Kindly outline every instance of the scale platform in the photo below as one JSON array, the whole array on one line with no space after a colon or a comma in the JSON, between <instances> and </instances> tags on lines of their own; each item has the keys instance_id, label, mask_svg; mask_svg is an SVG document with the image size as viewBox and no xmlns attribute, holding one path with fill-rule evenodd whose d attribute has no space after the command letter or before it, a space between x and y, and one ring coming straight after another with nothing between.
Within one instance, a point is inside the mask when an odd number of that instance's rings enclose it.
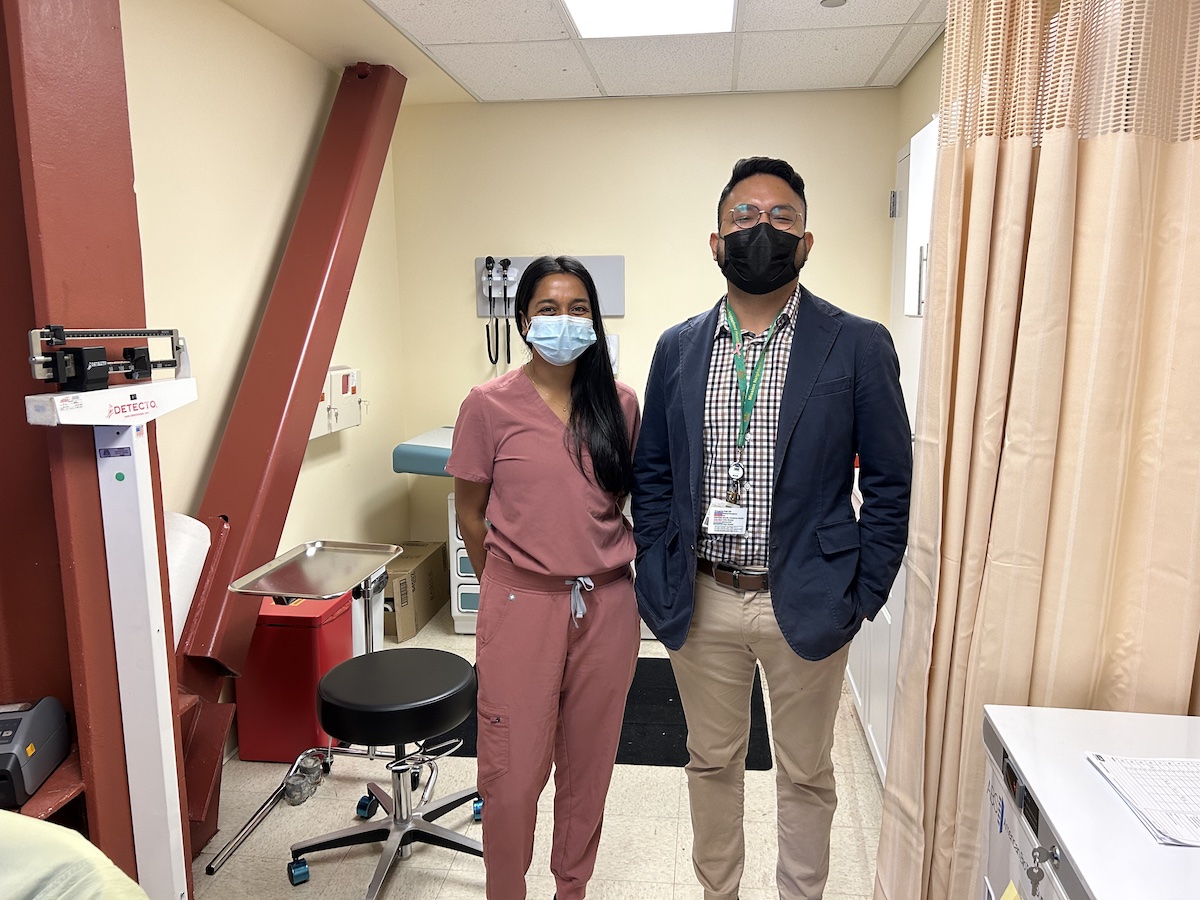
<instances>
[{"instance_id":1,"label":"scale platform","mask_svg":"<svg viewBox=\"0 0 1200 900\"><path fill-rule=\"evenodd\" d=\"M334 599L368 581L404 552L399 545L327 541L310 541L296 547L233 582L229 589L235 593L293 599Z\"/></svg>"}]
</instances>

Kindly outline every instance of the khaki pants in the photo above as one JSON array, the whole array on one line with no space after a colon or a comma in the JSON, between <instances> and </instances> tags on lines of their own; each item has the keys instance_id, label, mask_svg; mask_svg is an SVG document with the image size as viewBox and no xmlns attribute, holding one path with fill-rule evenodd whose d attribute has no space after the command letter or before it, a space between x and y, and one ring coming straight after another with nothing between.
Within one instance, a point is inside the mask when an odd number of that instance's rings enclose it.
<instances>
[{"instance_id":1,"label":"khaki pants","mask_svg":"<svg viewBox=\"0 0 1200 900\"><path fill-rule=\"evenodd\" d=\"M769 691L776 770L778 833L777 886L781 900L821 900L828 874L830 830L837 801L831 755L835 721L849 646L816 663L801 658L789 647L776 622L769 592L743 592L717 584L710 575L696 575L695 614L684 646L670 655L688 725L689 763L686 767L694 835L693 863L706 900L735 900L744 865L743 784L749 733L749 702L756 662L761 662Z\"/></svg>"}]
</instances>

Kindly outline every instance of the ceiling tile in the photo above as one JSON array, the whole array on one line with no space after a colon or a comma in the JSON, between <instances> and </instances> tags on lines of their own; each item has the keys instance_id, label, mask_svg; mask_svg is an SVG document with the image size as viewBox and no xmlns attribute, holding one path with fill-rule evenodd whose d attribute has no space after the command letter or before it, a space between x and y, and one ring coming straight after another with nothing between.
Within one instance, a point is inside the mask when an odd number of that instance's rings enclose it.
<instances>
[{"instance_id":1,"label":"ceiling tile","mask_svg":"<svg viewBox=\"0 0 1200 900\"><path fill-rule=\"evenodd\" d=\"M738 23L738 30L748 32L906 24L913 13L921 6L922 0L850 0L841 8L825 8L815 0L742 0L741 12Z\"/></svg>"},{"instance_id":2,"label":"ceiling tile","mask_svg":"<svg viewBox=\"0 0 1200 900\"><path fill-rule=\"evenodd\" d=\"M499 43L566 39L574 36L562 16L557 0L421 0L367 0L396 26L418 42L426 45L460 43Z\"/></svg>"},{"instance_id":3,"label":"ceiling tile","mask_svg":"<svg viewBox=\"0 0 1200 900\"><path fill-rule=\"evenodd\" d=\"M229 5L336 69L363 57L391 65L410 77L405 104L467 100L499 101L610 96L680 95L734 91L821 90L896 84L944 26L948 0L848 0L841 8L827 9L816 0L738 0L737 34L731 35L668 36L581 42L562 0L226 0Z\"/></svg>"},{"instance_id":4,"label":"ceiling tile","mask_svg":"<svg viewBox=\"0 0 1200 900\"><path fill-rule=\"evenodd\" d=\"M568 99L600 96L600 91L573 41L548 41L544 42L492 44L447 44L428 47L435 60L462 85L482 101L509 101L539 99Z\"/></svg>"},{"instance_id":5,"label":"ceiling tile","mask_svg":"<svg viewBox=\"0 0 1200 900\"><path fill-rule=\"evenodd\" d=\"M641 96L673 94L730 92L732 88L734 38L731 33L681 36L583 40L582 51L590 60L606 96Z\"/></svg>"},{"instance_id":6,"label":"ceiling tile","mask_svg":"<svg viewBox=\"0 0 1200 900\"><path fill-rule=\"evenodd\" d=\"M913 20L914 22L925 23L935 23L944 26L947 20L947 14L948 0L928 0L926 5Z\"/></svg>"},{"instance_id":7,"label":"ceiling tile","mask_svg":"<svg viewBox=\"0 0 1200 900\"><path fill-rule=\"evenodd\" d=\"M915 63L919 61L926 51L943 29L943 24L922 24L908 26L895 43L891 55L884 63L877 74L870 82L872 86L889 87L898 85Z\"/></svg>"},{"instance_id":8,"label":"ceiling tile","mask_svg":"<svg viewBox=\"0 0 1200 900\"><path fill-rule=\"evenodd\" d=\"M865 86L902 30L901 26L878 26L853 29L826 29L802 31L750 33L743 35L736 69L736 86L738 91L780 91L836 89Z\"/></svg>"},{"instance_id":9,"label":"ceiling tile","mask_svg":"<svg viewBox=\"0 0 1200 900\"><path fill-rule=\"evenodd\" d=\"M225 0L227 5L335 71L340 72L347 66L363 60L386 64L405 74L407 81L403 99L405 107L430 103L458 103L472 101L472 97L446 73L421 49L363 0Z\"/></svg>"}]
</instances>

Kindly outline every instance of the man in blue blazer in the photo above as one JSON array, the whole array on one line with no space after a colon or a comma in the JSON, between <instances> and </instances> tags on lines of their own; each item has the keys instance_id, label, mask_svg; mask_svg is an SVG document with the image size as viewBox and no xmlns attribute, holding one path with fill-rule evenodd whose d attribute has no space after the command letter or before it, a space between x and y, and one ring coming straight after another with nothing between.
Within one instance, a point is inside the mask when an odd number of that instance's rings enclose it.
<instances>
[{"instance_id":1,"label":"man in blue blazer","mask_svg":"<svg viewBox=\"0 0 1200 900\"><path fill-rule=\"evenodd\" d=\"M830 829L836 803L831 747L849 640L882 607L901 563L906 542L911 471L910 434L894 347L884 326L848 313L807 291L797 280L814 242L806 226L804 182L786 161L758 157L739 161L718 203L718 231L710 236L711 253L727 278L727 294L712 309L669 329L660 339L651 365L634 462L633 518L637 549L636 591L642 617L669 651L688 726L688 781L694 835L693 863L706 900L735 900L745 860L742 815L744 765L749 733L749 700L756 664L761 664L768 683L777 769L778 885L780 900L820 900L828 874ZM855 512L856 456L861 507Z\"/></svg>"}]
</instances>

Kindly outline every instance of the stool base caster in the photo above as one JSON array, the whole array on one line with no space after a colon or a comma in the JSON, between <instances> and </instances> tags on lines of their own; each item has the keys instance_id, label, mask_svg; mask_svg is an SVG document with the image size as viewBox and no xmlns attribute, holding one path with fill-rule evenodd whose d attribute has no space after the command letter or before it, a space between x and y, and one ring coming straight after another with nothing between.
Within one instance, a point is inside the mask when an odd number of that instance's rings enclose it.
<instances>
[{"instance_id":1,"label":"stool base caster","mask_svg":"<svg viewBox=\"0 0 1200 900\"><path fill-rule=\"evenodd\" d=\"M304 858L299 858L287 863L288 878L292 886L297 886L308 882L310 875L308 865Z\"/></svg>"},{"instance_id":2,"label":"stool base caster","mask_svg":"<svg viewBox=\"0 0 1200 900\"><path fill-rule=\"evenodd\" d=\"M472 804L472 815L473 821L477 823L481 822L482 818L483 800L480 798L476 798Z\"/></svg>"},{"instance_id":3,"label":"stool base caster","mask_svg":"<svg viewBox=\"0 0 1200 900\"><path fill-rule=\"evenodd\" d=\"M379 801L372 795L368 794L361 797L358 802L356 812L357 817L364 819L371 819L379 809Z\"/></svg>"}]
</instances>

